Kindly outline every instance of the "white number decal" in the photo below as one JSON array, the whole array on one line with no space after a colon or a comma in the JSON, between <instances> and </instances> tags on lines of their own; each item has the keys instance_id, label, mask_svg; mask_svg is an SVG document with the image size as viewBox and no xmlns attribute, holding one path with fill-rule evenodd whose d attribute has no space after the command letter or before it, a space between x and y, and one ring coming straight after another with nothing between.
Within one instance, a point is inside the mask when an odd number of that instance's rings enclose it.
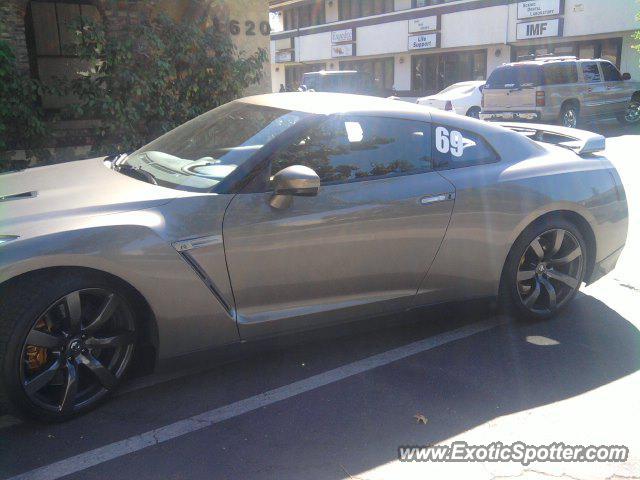
<instances>
[{"instance_id":1,"label":"white number decal","mask_svg":"<svg viewBox=\"0 0 640 480\"><path fill-rule=\"evenodd\" d=\"M460 131L454 130L450 132L445 127L437 127L435 131L435 142L436 148L439 152L444 154L449 153L458 158L462 156L466 147L475 145L475 142L464 138Z\"/></svg>"},{"instance_id":2,"label":"white number decal","mask_svg":"<svg viewBox=\"0 0 640 480\"><path fill-rule=\"evenodd\" d=\"M449 137L449 133L447 129L443 127L437 127L435 131L435 142L437 150L441 153L445 154L449 152L450 148Z\"/></svg>"},{"instance_id":3,"label":"white number decal","mask_svg":"<svg viewBox=\"0 0 640 480\"><path fill-rule=\"evenodd\" d=\"M451 154L455 157L460 157L463 155L464 147L464 139L462 135L459 131L451 131L450 136Z\"/></svg>"}]
</instances>

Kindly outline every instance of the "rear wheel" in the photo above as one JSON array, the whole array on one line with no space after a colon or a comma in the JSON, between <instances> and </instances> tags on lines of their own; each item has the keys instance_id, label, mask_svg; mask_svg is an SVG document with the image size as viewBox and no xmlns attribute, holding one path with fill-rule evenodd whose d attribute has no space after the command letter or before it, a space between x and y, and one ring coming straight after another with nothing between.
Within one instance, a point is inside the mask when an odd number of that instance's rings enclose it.
<instances>
[{"instance_id":1,"label":"rear wheel","mask_svg":"<svg viewBox=\"0 0 640 480\"><path fill-rule=\"evenodd\" d=\"M565 127L570 128L577 128L579 119L579 109L575 104L571 103L563 106L561 111L560 118L560 124Z\"/></svg>"},{"instance_id":2,"label":"rear wheel","mask_svg":"<svg viewBox=\"0 0 640 480\"><path fill-rule=\"evenodd\" d=\"M534 319L549 318L563 308L574 298L582 283L585 275L587 250L585 242L580 232L573 224L562 219L542 222L527 229L518 239L511 249L504 268L501 285L501 300L506 309L519 316Z\"/></svg>"},{"instance_id":3,"label":"rear wheel","mask_svg":"<svg viewBox=\"0 0 640 480\"><path fill-rule=\"evenodd\" d=\"M44 421L60 421L85 412L97 405L117 387L130 365L135 345L136 327L134 312L125 295L118 286L97 275L68 272L59 276L31 278L9 293L0 311L0 328L7 333L7 342L0 345L0 361L2 365L2 385L10 404L20 412Z\"/></svg>"},{"instance_id":4,"label":"rear wheel","mask_svg":"<svg viewBox=\"0 0 640 480\"><path fill-rule=\"evenodd\" d=\"M477 119L481 118L480 117L481 109L478 107L472 107L467 111L466 116Z\"/></svg>"},{"instance_id":5,"label":"rear wheel","mask_svg":"<svg viewBox=\"0 0 640 480\"><path fill-rule=\"evenodd\" d=\"M618 115L617 117L620 123L624 125L631 125L640 123L640 99L636 98L629 103L625 112Z\"/></svg>"}]
</instances>

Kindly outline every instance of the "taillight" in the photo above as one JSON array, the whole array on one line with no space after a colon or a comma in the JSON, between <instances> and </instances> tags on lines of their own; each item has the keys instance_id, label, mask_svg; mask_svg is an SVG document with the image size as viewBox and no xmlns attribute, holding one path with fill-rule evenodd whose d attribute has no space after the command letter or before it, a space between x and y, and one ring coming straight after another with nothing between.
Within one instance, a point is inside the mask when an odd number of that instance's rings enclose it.
<instances>
[{"instance_id":1,"label":"taillight","mask_svg":"<svg viewBox=\"0 0 640 480\"><path fill-rule=\"evenodd\" d=\"M453 110L453 106L451 101L447 101L445 105L445 109L446 111L450 111Z\"/></svg>"},{"instance_id":2,"label":"taillight","mask_svg":"<svg viewBox=\"0 0 640 480\"><path fill-rule=\"evenodd\" d=\"M546 105L546 101L545 92L543 91L539 91L537 92L536 93L536 106L540 107L544 107Z\"/></svg>"}]
</instances>

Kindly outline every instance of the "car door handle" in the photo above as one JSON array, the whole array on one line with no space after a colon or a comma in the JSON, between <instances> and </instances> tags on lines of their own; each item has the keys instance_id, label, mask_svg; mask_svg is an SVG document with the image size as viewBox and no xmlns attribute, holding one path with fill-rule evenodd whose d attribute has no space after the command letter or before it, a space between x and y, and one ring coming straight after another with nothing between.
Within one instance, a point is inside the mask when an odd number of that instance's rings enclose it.
<instances>
[{"instance_id":1,"label":"car door handle","mask_svg":"<svg viewBox=\"0 0 640 480\"><path fill-rule=\"evenodd\" d=\"M447 193L423 196L420 200L420 205L429 205L435 203L451 200L455 199L455 193L451 192L452 193Z\"/></svg>"}]
</instances>

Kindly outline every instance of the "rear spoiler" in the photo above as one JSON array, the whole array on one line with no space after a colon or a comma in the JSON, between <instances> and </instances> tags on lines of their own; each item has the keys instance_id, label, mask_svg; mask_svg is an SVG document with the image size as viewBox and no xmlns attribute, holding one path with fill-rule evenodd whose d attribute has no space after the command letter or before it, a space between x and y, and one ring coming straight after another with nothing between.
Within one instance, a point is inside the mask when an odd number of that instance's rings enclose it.
<instances>
[{"instance_id":1,"label":"rear spoiler","mask_svg":"<svg viewBox=\"0 0 640 480\"><path fill-rule=\"evenodd\" d=\"M593 153L605 150L606 146L606 140L604 136L591 132L559 126L551 125L508 122L501 123L500 121L499 125L510 130L521 133L538 142L548 143L572 150L579 155Z\"/></svg>"}]
</instances>

